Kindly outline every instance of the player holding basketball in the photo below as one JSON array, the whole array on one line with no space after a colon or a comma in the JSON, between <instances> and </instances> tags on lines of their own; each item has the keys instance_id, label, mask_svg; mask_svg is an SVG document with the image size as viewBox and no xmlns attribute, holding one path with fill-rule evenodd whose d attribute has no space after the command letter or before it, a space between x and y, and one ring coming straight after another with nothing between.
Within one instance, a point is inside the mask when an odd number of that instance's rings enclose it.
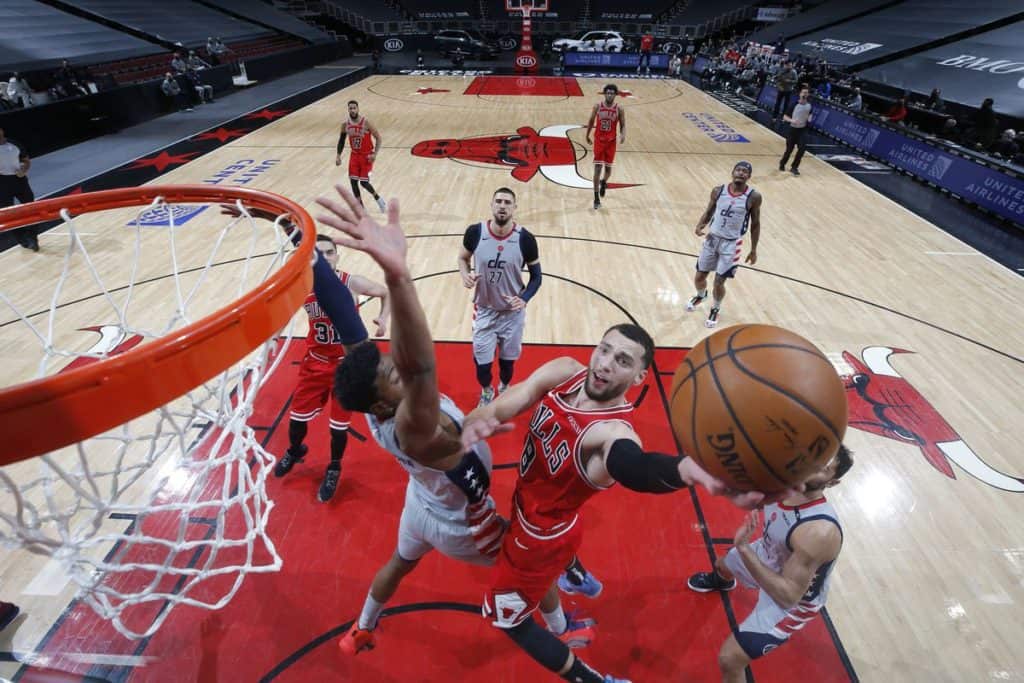
<instances>
[{"instance_id":1,"label":"player holding basketball","mask_svg":"<svg viewBox=\"0 0 1024 683\"><path fill-rule=\"evenodd\" d=\"M378 151L381 147L381 134L364 116L360 116L358 101L351 100L347 103L349 117L342 125L337 147L336 166L340 166L346 138L350 140L351 151L349 165L349 175L352 192L357 200L362 203L359 187L360 183L373 197L382 212L387 210L386 204L370 182L370 177Z\"/></svg>"},{"instance_id":2,"label":"player holding basketball","mask_svg":"<svg viewBox=\"0 0 1024 683\"><path fill-rule=\"evenodd\" d=\"M345 204L326 199L317 200L333 214L320 219L352 237L338 242L368 253L383 269L394 314L390 354L381 354L374 344L361 344L351 349L338 368L335 391L346 408L366 413L374 440L397 459L409 474L405 506L400 520L397 548L386 564L377 572L359 618L338 645L349 655L374 647L376 624L385 604L425 554L435 548L450 557L476 564L492 565L507 522L497 515L489 490L491 453L483 441L464 449L459 437L463 415L454 403L438 391L433 343L405 261L406 243L398 221L398 202L390 204L388 225L381 227L370 219L355 198L338 187ZM324 276L320 264L316 273L317 292L348 339L359 338L361 322L349 310L351 303L336 304L337 296L323 289L344 290L336 281ZM568 620L556 600L549 612L561 638L571 641L590 625Z\"/></svg>"},{"instance_id":3,"label":"player holding basketball","mask_svg":"<svg viewBox=\"0 0 1024 683\"><path fill-rule=\"evenodd\" d=\"M616 151L616 130L618 129L618 143L624 143L626 129L624 109L614 101L619 91L615 84L607 84L603 90L604 100L594 105L587 127L586 138L587 143L591 144L591 130L596 127L593 144L594 161L595 167L593 180L594 198L594 210L601 208L601 200L605 195ZM603 180L601 177L603 167Z\"/></svg>"},{"instance_id":4,"label":"player holding basketball","mask_svg":"<svg viewBox=\"0 0 1024 683\"><path fill-rule=\"evenodd\" d=\"M304 442L310 421L316 418L331 397L335 371L344 353L340 335L318 303L315 293L311 292L304 303L304 308L309 318L309 329L306 342L307 350L300 367L298 381L292 397L288 434L289 448L274 467L275 477L283 477L298 463L302 461L308 450ZM334 398L330 408L330 462L318 492L318 501L327 502L334 496L340 476L342 456L346 447L351 414ZM385 287L364 277L341 272L340 279L354 294L381 298L380 312L374 320L376 337L386 335L389 312L387 291ZM326 235L318 235L316 241L318 250L333 271L337 270L339 256L333 240Z\"/></svg>"},{"instance_id":5,"label":"player holding basketball","mask_svg":"<svg viewBox=\"0 0 1024 683\"><path fill-rule=\"evenodd\" d=\"M538 626L531 616L541 602L558 600L554 582L583 541L579 510L590 497L618 482L635 492L670 493L698 483L715 495L730 494L734 503L749 509L763 502L764 495L755 491L737 495L689 458L644 451L630 421L633 406L624 394L644 381L653 358L654 342L643 329L630 323L611 326L593 352L588 367L567 356L550 361L488 405L471 412L463 426L462 441L467 447L491 435L511 419L535 406L523 452L513 501L510 527L503 540L490 590L484 597L484 614L544 667L575 683L597 683L621 680L600 675L572 654L566 644Z\"/></svg>"},{"instance_id":6,"label":"player holding basketball","mask_svg":"<svg viewBox=\"0 0 1024 683\"><path fill-rule=\"evenodd\" d=\"M717 327L721 306L726 294L726 281L734 276L739 265L743 237L749 228L751 236L751 248L744 262L752 265L756 263L760 228L761 194L748 184L752 171L752 165L746 161L740 161L733 167L731 184L717 186L712 189L709 203L695 230L695 235L702 236L710 222L710 228L697 261L694 283L697 292L686 305L686 311L694 311L707 297L707 282L709 271L715 270L713 304L705 322L707 328Z\"/></svg>"},{"instance_id":7,"label":"player holding basketball","mask_svg":"<svg viewBox=\"0 0 1024 683\"><path fill-rule=\"evenodd\" d=\"M458 258L458 266L465 288L474 288L473 353L477 379L481 387L480 406L493 400L495 393L492 383L492 364L497 349L499 368L499 392L504 392L512 381L515 360L520 357L526 317L526 305L540 288L542 275L536 238L527 229L516 224L513 218L516 207L516 194L510 189L502 186L492 196L492 219L471 225L466 229ZM522 275L525 265L530 275L529 281L524 287Z\"/></svg>"},{"instance_id":8,"label":"player holding basketball","mask_svg":"<svg viewBox=\"0 0 1024 683\"><path fill-rule=\"evenodd\" d=\"M736 534L734 547L716 561L714 570L695 574L688 579L688 586L696 592L729 591L736 587L738 578L745 586L758 588L759 596L754 610L724 642L719 652L718 659L723 681L730 683L744 681L744 670L750 662L785 644L793 633L803 628L824 606L828 591L830 574L842 546L843 534L835 509L824 497L825 490L837 484L853 464L851 452L841 445L838 454L819 474L807 481L805 491L765 507L762 537L751 543L750 538L760 524L758 512L752 512Z\"/></svg>"}]
</instances>

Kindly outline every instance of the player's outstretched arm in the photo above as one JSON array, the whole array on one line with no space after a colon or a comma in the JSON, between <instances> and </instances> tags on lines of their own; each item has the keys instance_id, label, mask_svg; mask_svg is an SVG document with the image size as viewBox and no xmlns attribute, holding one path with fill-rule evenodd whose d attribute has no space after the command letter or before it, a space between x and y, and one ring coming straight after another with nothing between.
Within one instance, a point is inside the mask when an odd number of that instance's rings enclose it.
<instances>
[{"instance_id":1,"label":"player's outstretched arm","mask_svg":"<svg viewBox=\"0 0 1024 683\"><path fill-rule=\"evenodd\" d=\"M741 559L755 581L780 607L787 610L795 606L807 591L815 575L821 566L836 559L841 549L842 536L838 526L830 521L822 520L806 522L795 529L789 539L793 552L779 574L762 562L749 543L752 536L760 526L760 516L755 510L748 517L738 531L734 540Z\"/></svg>"},{"instance_id":2,"label":"player's outstretched arm","mask_svg":"<svg viewBox=\"0 0 1024 683\"><path fill-rule=\"evenodd\" d=\"M731 489L723 482L703 470L692 458L648 451L644 451L639 438L631 426L623 422L605 422L590 430L582 443L582 448L587 474L593 483L604 486L617 482L636 492L660 494L672 493L694 485L703 486L710 494L727 496L735 506L745 509L753 509L764 503L767 497L762 492L738 492ZM775 494L776 498L784 494Z\"/></svg>"},{"instance_id":3,"label":"player's outstretched arm","mask_svg":"<svg viewBox=\"0 0 1024 683\"><path fill-rule=\"evenodd\" d=\"M366 296L380 299L380 310L377 316L373 321L376 326L374 336L381 337L387 335L387 329L390 318L390 302L387 289L384 285L359 275L351 274L347 283L355 296Z\"/></svg>"},{"instance_id":4,"label":"player's outstretched arm","mask_svg":"<svg viewBox=\"0 0 1024 683\"><path fill-rule=\"evenodd\" d=\"M561 357L545 363L522 382L511 386L490 404L477 408L468 415L463 425L462 440L464 446L468 448L495 433L512 430L508 421L529 409L543 398L546 393L567 380L585 367L575 359L568 357Z\"/></svg>"},{"instance_id":5,"label":"player's outstretched arm","mask_svg":"<svg viewBox=\"0 0 1024 683\"><path fill-rule=\"evenodd\" d=\"M372 219L350 191L337 184L336 189L342 201L321 197L316 201L331 213L319 216L320 221L345 233L349 237L336 239L340 245L368 253L383 270L393 313L391 356L406 392L395 416L397 433L404 450L413 458L434 451L434 438L438 435L440 410L433 341L406 262L407 243L399 221L399 206L396 199L388 204L388 223L382 227Z\"/></svg>"}]
</instances>

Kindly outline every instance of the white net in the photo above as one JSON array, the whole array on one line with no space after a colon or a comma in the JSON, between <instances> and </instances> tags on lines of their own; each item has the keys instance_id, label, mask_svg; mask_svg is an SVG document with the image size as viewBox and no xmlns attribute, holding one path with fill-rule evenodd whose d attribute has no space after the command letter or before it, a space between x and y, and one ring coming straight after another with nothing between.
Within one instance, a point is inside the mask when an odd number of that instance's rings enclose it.
<instances>
[{"instance_id":1,"label":"white net","mask_svg":"<svg viewBox=\"0 0 1024 683\"><path fill-rule=\"evenodd\" d=\"M266 531L271 504L264 484L274 460L262 447L250 422L255 396L282 357L289 334L274 334L237 363L181 397L108 432L69 447L0 468L0 544L55 558L77 588L80 597L125 636L135 639L153 634L179 604L218 609L234 597L248 573L278 571L282 561ZM279 219L274 224L256 219L239 201L235 218L222 216L217 206L171 206L159 198L148 206L64 217L63 224L48 234L66 235L67 248L52 290L4 282L0 300L11 314L1 321L2 340L27 351L23 366L3 369L8 385L53 374L120 353L151 340L167 336L246 294L280 268L294 248ZM109 238L109 225L119 225L115 244ZM82 319L102 323L82 328Z\"/></svg>"}]
</instances>

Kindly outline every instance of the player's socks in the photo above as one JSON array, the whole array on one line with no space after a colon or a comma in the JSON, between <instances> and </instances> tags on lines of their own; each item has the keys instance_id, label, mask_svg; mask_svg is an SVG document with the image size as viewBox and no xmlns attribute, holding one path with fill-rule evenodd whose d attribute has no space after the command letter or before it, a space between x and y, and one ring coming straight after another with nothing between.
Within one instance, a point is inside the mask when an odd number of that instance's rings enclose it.
<instances>
[{"instance_id":1,"label":"player's socks","mask_svg":"<svg viewBox=\"0 0 1024 683\"><path fill-rule=\"evenodd\" d=\"M553 612L548 613L541 610L541 614L544 621L548 628L548 630L557 635L564 633L567 627L567 622L566 615L560 603Z\"/></svg>"},{"instance_id":2,"label":"player's socks","mask_svg":"<svg viewBox=\"0 0 1024 683\"><path fill-rule=\"evenodd\" d=\"M372 630L376 628L380 615L384 608L384 604L375 600L370 593L368 593L361 613L357 623L358 628L365 630Z\"/></svg>"},{"instance_id":3,"label":"player's socks","mask_svg":"<svg viewBox=\"0 0 1024 683\"><path fill-rule=\"evenodd\" d=\"M607 187L607 180L602 180L600 183L599 195L602 199L605 196Z\"/></svg>"}]
</instances>

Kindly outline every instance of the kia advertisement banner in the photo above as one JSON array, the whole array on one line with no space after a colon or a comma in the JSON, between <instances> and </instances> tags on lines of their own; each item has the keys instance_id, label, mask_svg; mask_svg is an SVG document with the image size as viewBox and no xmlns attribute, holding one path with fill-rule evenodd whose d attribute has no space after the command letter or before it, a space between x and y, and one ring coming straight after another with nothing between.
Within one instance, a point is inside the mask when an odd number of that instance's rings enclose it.
<instances>
[{"instance_id":1,"label":"kia advertisement banner","mask_svg":"<svg viewBox=\"0 0 1024 683\"><path fill-rule=\"evenodd\" d=\"M594 67L629 68L636 68L639 63L639 53L588 52L565 52L565 67L589 66ZM652 53L650 57L650 67L667 69L668 65L669 55L661 53Z\"/></svg>"},{"instance_id":2,"label":"kia advertisement banner","mask_svg":"<svg viewBox=\"0 0 1024 683\"><path fill-rule=\"evenodd\" d=\"M988 96L994 99L996 112L1024 119L1024 21L1022 21L866 70L862 74L863 78L924 94L930 93L932 88L939 87L945 100L976 107Z\"/></svg>"},{"instance_id":3,"label":"kia advertisement banner","mask_svg":"<svg viewBox=\"0 0 1024 683\"><path fill-rule=\"evenodd\" d=\"M906 0L906 1L836 25L794 38L788 45L790 50L822 57L835 64L846 65L860 64L966 31L988 23L1009 17L1021 11L1020 0L977 0L967 5L959 0Z\"/></svg>"},{"instance_id":4,"label":"kia advertisement banner","mask_svg":"<svg viewBox=\"0 0 1024 683\"><path fill-rule=\"evenodd\" d=\"M921 140L912 138L819 101L815 101L810 121L813 128L825 133L866 154L881 160L949 191L1020 225L1024 225L1024 179L946 152Z\"/></svg>"}]
</instances>

